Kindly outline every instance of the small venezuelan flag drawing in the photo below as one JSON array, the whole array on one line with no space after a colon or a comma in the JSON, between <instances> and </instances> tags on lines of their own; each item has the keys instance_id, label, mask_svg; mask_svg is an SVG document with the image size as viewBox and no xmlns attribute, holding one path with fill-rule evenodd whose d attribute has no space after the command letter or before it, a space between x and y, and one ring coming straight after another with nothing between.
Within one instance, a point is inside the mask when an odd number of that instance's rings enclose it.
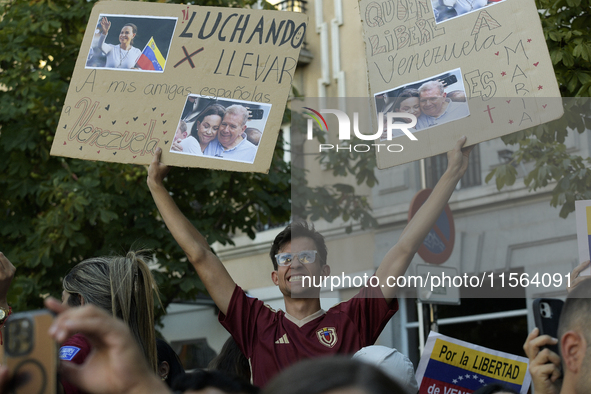
<instances>
[{"instance_id":1,"label":"small venezuelan flag drawing","mask_svg":"<svg viewBox=\"0 0 591 394\"><path fill-rule=\"evenodd\" d=\"M155 42L152 36L146 45L140 57L137 62L137 66L144 70L163 71L166 60L162 55Z\"/></svg>"}]
</instances>

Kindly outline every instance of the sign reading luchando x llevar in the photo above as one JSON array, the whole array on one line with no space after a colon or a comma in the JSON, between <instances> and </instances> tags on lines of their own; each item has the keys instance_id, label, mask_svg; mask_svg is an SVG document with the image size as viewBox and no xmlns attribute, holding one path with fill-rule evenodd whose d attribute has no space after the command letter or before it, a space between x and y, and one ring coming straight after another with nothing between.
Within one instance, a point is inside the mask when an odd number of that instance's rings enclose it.
<instances>
[{"instance_id":1,"label":"sign reading luchando x llevar","mask_svg":"<svg viewBox=\"0 0 591 394\"><path fill-rule=\"evenodd\" d=\"M413 141L401 132L389 140L384 138L380 143L403 145L403 150L397 149L392 153L385 149L377 150L378 167L385 168L449 151L463 134L468 137L467 145L471 145L556 119L564 114L557 83L534 0L360 0L359 6L364 33L370 91L374 113L405 112L417 116L417 124L410 130L417 139Z\"/></svg>"},{"instance_id":2,"label":"sign reading luchando x llevar","mask_svg":"<svg viewBox=\"0 0 591 394\"><path fill-rule=\"evenodd\" d=\"M169 165L267 173L271 161L284 110L306 30L307 16L300 13L133 2L106 1L97 3L92 11L57 129L50 154L84 159L148 165L157 147L163 148L162 161Z\"/></svg>"}]
</instances>

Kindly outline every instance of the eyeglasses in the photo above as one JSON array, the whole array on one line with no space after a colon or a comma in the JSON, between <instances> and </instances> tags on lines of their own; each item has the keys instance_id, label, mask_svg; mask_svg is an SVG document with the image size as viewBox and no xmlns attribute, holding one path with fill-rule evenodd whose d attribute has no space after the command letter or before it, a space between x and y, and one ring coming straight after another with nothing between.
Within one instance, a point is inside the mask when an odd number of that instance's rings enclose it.
<instances>
[{"instance_id":1,"label":"eyeglasses","mask_svg":"<svg viewBox=\"0 0 591 394\"><path fill-rule=\"evenodd\" d=\"M294 258L297 258L298 261L303 264L309 264L314 263L315 259L316 259L317 251L313 250L306 250L300 252L296 254L288 253L284 253L276 254L275 256L278 265L283 266L290 266Z\"/></svg>"}]
</instances>

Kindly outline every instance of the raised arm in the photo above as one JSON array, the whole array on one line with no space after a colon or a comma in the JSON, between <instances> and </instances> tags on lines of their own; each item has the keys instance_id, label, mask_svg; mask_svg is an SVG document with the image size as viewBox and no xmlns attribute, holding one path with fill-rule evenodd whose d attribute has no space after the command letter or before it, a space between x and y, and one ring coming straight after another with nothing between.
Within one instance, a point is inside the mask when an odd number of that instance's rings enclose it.
<instances>
[{"instance_id":1,"label":"raised arm","mask_svg":"<svg viewBox=\"0 0 591 394\"><path fill-rule=\"evenodd\" d=\"M109 30L111 26L111 24L106 17L102 17L100 24L100 28L96 29L99 31L94 36L91 44L92 48L100 49L105 53L109 53L113 48L113 46L104 43Z\"/></svg>"},{"instance_id":2,"label":"raised arm","mask_svg":"<svg viewBox=\"0 0 591 394\"><path fill-rule=\"evenodd\" d=\"M0 251L0 307L6 309L10 308L7 302L8 293L10 286L15 274L16 269L6 256Z\"/></svg>"},{"instance_id":3,"label":"raised arm","mask_svg":"<svg viewBox=\"0 0 591 394\"><path fill-rule=\"evenodd\" d=\"M231 297L235 287L235 283L219 259L211 250L206 240L192 224L182 213L164 186L162 181L170 169L160 162L162 149L158 147L148 171L147 183L159 211L165 223L175 239L185 253L190 262L196 270L198 275L203 282L212 298L222 313L226 314Z\"/></svg>"},{"instance_id":4,"label":"raised arm","mask_svg":"<svg viewBox=\"0 0 591 394\"><path fill-rule=\"evenodd\" d=\"M396 277L404 275L413 257L440 215L452 194L457 184L467 169L469 156L473 147L463 148L467 137L461 137L452 151L448 152L448 168L435 187L427 200L408 224L401 235L399 240L385 256L376 272L376 276L380 279L380 283L385 285L381 289L385 299L389 302L394 298L397 288L387 286L387 278L391 276Z\"/></svg>"},{"instance_id":5,"label":"raised arm","mask_svg":"<svg viewBox=\"0 0 591 394\"><path fill-rule=\"evenodd\" d=\"M580 275L591 263L591 261L588 260L583 262L573 269L573 270L570 275L570 286L567 287L567 292L569 293L581 282L589 277L588 275L584 275L580 276Z\"/></svg>"}]
</instances>

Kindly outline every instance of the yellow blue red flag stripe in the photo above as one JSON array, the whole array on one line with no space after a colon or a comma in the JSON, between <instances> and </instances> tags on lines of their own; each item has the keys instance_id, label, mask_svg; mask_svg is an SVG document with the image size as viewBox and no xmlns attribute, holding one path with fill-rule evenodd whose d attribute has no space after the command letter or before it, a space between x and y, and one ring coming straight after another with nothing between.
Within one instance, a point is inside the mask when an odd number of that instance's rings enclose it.
<instances>
[{"instance_id":1,"label":"yellow blue red flag stripe","mask_svg":"<svg viewBox=\"0 0 591 394\"><path fill-rule=\"evenodd\" d=\"M427 341L417 369L416 376L419 386L419 394L469 394L487 384L499 384L509 389L525 394L528 390L531 379L528 370L528 362L526 358L472 344L436 333L431 332Z\"/></svg>"},{"instance_id":2,"label":"yellow blue red flag stripe","mask_svg":"<svg viewBox=\"0 0 591 394\"><path fill-rule=\"evenodd\" d=\"M165 59L162 55L155 42L153 36L146 45L136 65L143 70L164 71L163 70L165 63Z\"/></svg>"}]
</instances>

